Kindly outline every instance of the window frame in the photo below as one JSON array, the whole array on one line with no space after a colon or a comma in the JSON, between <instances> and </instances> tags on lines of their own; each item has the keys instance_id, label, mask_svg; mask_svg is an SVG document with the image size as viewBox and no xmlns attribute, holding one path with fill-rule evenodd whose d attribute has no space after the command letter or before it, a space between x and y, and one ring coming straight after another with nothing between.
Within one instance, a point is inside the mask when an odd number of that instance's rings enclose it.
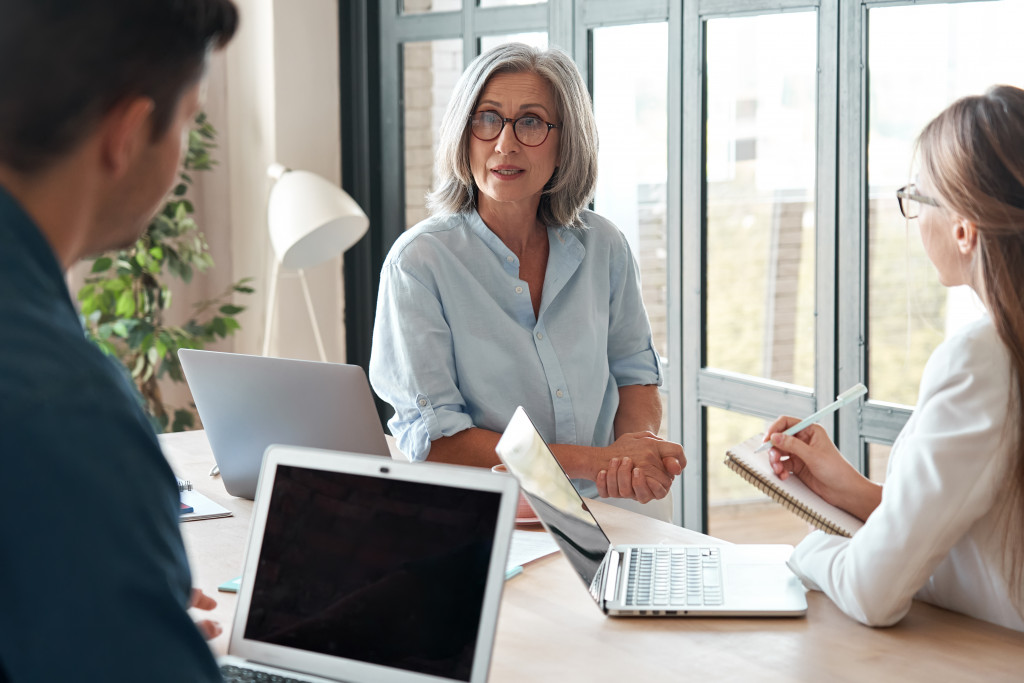
<instances>
[{"instance_id":1,"label":"window frame","mask_svg":"<svg viewBox=\"0 0 1024 683\"><path fill-rule=\"evenodd\" d=\"M669 43L667 236L669 357L665 362L666 391L669 398L669 438L681 442L689 456L687 469L674 487L676 523L700 531L707 530L707 466L706 439L706 407L715 407L771 420L781 413L804 415L830 402L840 390L866 380L868 372L867 77L868 12L878 7L979 1L975 0L715 0L551 0L540 4L482 8L473 0L463 0L461 10L405 15L400 0L353 0L349 24L341 11L342 43L349 36L372 53L367 57L346 59L343 44L342 69L354 86L343 90L343 114L345 186L367 196L371 212L371 246L346 259L346 321L361 321L361 329L349 331L349 360L366 366L378 271L387 251L404 229L404 142L402 132L402 45L409 42L462 38L465 65L478 55L482 36L545 31L550 45L560 47L572 55L592 90L593 30L603 27L667 21ZM798 11L816 11L818 32L815 213L815 339L814 386L806 387L706 367L707 216L705 191L706 33L707 20ZM868 443L891 444L911 415L910 407L874 400L862 401L821 422L842 451L861 472L868 472ZM358 275L364 292L349 286L349 267ZM365 97L370 104L353 108L351 98ZM353 335L361 335L362 343L353 348ZM358 38L367 29L374 37L369 40Z\"/></svg>"}]
</instances>

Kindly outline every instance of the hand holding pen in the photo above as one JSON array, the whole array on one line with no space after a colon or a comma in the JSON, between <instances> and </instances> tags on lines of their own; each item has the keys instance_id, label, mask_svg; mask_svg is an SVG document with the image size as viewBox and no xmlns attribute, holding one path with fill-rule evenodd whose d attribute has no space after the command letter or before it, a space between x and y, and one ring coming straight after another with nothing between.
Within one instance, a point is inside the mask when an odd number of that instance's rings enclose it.
<instances>
[{"instance_id":1,"label":"hand holding pen","mask_svg":"<svg viewBox=\"0 0 1024 683\"><path fill-rule=\"evenodd\" d=\"M815 422L866 393L866 389L861 383L839 395L837 401L802 420L786 416L778 418L767 430L765 443L756 450L762 451L770 447L769 463L776 475L783 480L794 474L812 490L828 502L847 511L863 520L878 506L881 496L881 486L870 481L842 456L823 428Z\"/></svg>"},{"instance_id":2,"label":"hand holding pen","mask_svg":"<svg viewBox=\"0 0 1024 683\"><path fill-rule=\"evenodd\" d=\"M867 388L863 383L859 383L837 396L837 400L814 413L785 430L783 434L791 436L796 434L834 412L840 408L867 393ZM771 441L767 440L754 452L762 452L772 446ZM766 436L773 432L769 431Z\"/></svg>"}]
</instances>

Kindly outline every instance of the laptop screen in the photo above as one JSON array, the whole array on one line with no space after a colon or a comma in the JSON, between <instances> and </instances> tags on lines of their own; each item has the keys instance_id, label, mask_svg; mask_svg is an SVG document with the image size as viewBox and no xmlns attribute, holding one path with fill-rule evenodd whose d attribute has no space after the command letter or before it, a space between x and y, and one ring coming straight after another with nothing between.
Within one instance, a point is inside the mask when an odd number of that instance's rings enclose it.
<instances>
[{"instance_id":1,"label":"laptop screen","mask_svg":"<svg viewBox=\"0 0 1024 683\"><path fill-rule=\"evenodd\" d=\"M272 489L244 633L246 639L458 680L470 680L501 496L500 493L299 467L279 464Z\"/></svg>"},{"instance_id":2,"label":"laptop screen","mask_svg":"<svg viewBox=\"0 0 1024 683\"><path fill-rule=\"evenodd\" d=\"M524 410L520 407L515 412L497 446L498 454L509 470L518 480L522 491L567 558L594 595L594 579L600 571L611 544L605 534Z\"/></svg>"}]
</instances>

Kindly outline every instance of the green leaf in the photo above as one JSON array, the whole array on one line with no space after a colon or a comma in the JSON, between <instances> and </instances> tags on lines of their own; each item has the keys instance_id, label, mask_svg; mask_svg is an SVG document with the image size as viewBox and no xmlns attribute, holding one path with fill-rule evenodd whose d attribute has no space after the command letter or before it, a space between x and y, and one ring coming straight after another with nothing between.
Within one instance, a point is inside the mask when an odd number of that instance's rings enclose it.
<instances>
[{"instance_id":1,"label":"green leaf","mask_svg":"<svg viewBox=\"0 0 1024 683\"><path fill-rule=\"evenodd\" d=\"M250 294L254 293L255 290L251 287L237 285L233 287L234 291L241 293Z\"/></svg>"},{"instance_id":2,"label":"green leaf","mask_svg":"<svg viewBox=\"0 0 1024 683\"><path fill-rule=\"evenodd\" d=\"M128 286L127 278L123 278L119 277L119 278L107 280L102 283L101 288L102 289L115 294L119 293L127 288Z\"/></svg>"},{"instance_id":3,"label":"green leaf","mask_svg":"<svg viewBox=\"0 0 1024 683\"><path fill-rule=\"evenodd\" d=\"M219 308L220 313L229 316L237 315L245 310L245 308L231 304L226 304Z\"/></svg>"},{"instance_id":4,"label":"green leaf","mask_svg":"<svg viewBox=\"0 0 1024 683\"><path fill-rule=\"evenodd\" d=\"M174 419L171 428L172 433L194 428L195 422L193 414L189 411L185 409L178 409L174 411Z\"/></svg>"},{"instance_id":5,"label":"green leaf","mask_svg":"<svg viewBox=\"0 0 1024 683\"><path fill-rule=\"evenodd\" d=\"M133 367L131 373L133 378L138 378L142 372L145 365L146 359L143 354L139 354Z\"/></svg>"},{"instance_id":6,"label":"green leaf","mask_svg":"<svg viewBox=\"0 0 1024 683\"><path fill-rule=\"evenodd\" d=\"M91 272L94 273L102 272L108 270L114 261L109 257L100 257L95 260L92 267Z\"/></svg>"},{"instance_id":7,"label":"green leaf","mask_svg":"<svg viewBox=\"0 0 1024 683\"><path fill-rule=\"evenodd\" d=\"M122 317L130 317L134 315L136 308L134 297L131 291L125 289L117 298L117 302L115 311L115 315Z\"/></svg>"},{"instance_id":8,"label":"green leaf","mask_svg":"<svg viewBox=\"0 0 1024 683\"><path fill-rule=\"evenodd\" d=\"M225 319L220 317L217 317L212 320L212 325L214 333L223 338L227 335L227 329Z\"/></svg>"},{"instance_id":9,"label":"green leaf","mask_svg":"<svg viewBox=\"0 0 1024 683\"><path fill-rule=\"evenodd\" d=\"M132 349L141 349L146 338L152 334L152 325L143 321L139 321L134 327L130 327L128 336L126 340L128 346Z\"/></svg>"}]
</instances>

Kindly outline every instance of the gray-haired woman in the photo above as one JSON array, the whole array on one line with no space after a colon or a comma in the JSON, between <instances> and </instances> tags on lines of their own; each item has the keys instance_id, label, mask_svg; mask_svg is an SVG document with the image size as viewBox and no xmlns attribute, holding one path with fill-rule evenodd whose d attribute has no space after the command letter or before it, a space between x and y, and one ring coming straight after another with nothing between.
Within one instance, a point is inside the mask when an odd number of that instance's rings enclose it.
<instances>
[{"instance_id":1,"label":"gray-haired woman","mask_svg":"<svg viewBox=\"0 0 1024 683\"><path fill-rule=\"evenodd\" d=\"M409 230L394 245L383 266L369 375L376 392L396 409L388 425L409 458L491 467L498 462L494 447L517 406L523 405L582 494L650 500L663 497L686 461L680 446L656 437L662 416L658 390L663 376L640 293L638 267L625 239L612 223L584 209L596 189L597 133L585 84L571 59L561 51L508 43L480 55L461 76L444 118L436 167L439 185L427 200L433 216Z\"/></svg>"}]
</instances>

